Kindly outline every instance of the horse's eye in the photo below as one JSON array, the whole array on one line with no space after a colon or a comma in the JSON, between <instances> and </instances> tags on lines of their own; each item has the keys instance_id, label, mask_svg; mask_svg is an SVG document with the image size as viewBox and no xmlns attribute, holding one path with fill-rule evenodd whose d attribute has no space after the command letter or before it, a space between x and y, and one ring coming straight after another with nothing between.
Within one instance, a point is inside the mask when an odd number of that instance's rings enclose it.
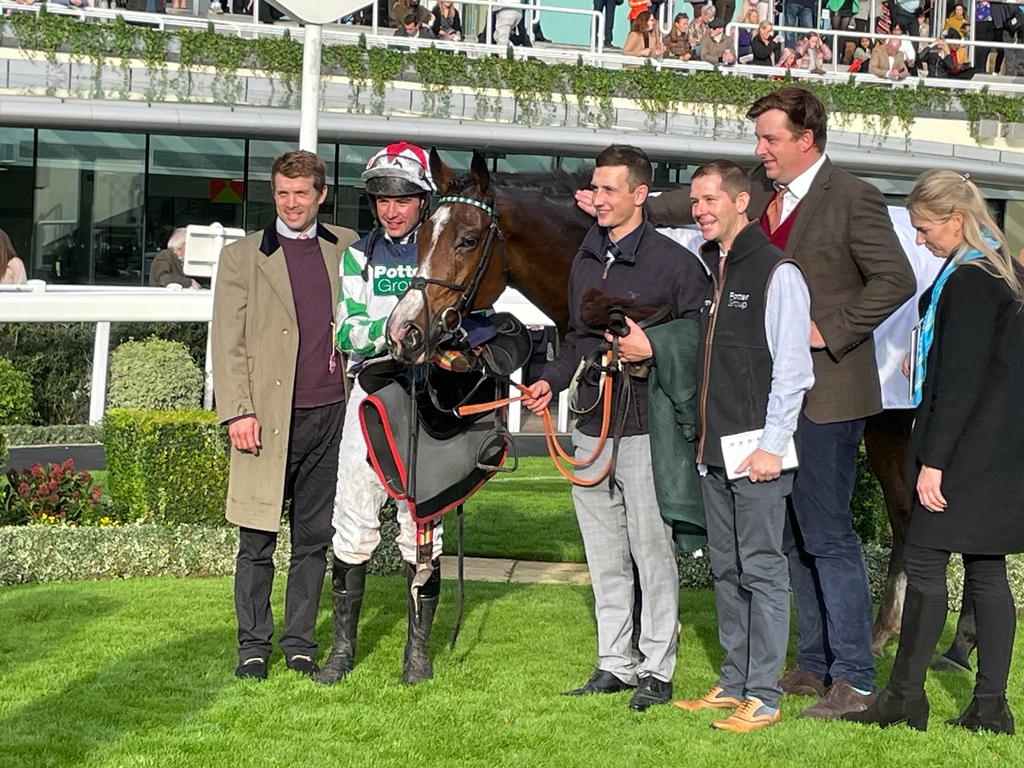
<instances>
[{"instance_id":1,"label":"horse's eye","mask_svg":"<svg viewBox=\"0 0 1024 768\"><path fill-rule=\"evenodd\" d=\"M474 236L465 236L459 241L458 246L460 248L472 248L476 246L478 242L478 238Z\"/></svg>"}]
</instances>

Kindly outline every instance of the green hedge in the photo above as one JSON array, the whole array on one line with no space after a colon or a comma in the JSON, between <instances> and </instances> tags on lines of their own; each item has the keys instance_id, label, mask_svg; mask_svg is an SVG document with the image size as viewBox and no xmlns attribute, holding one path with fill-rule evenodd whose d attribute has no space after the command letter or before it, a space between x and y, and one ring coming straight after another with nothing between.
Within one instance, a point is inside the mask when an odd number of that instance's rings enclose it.
<instances>
[{"instance_id":1,"label":"green hedge","mask_svg":"<svg viewBox=\"0 0 1024 768\"><path fill-rule=\"evenodd\" d=\"M9 445L16 446L95 444L103 442L104 434L102 425L80 424L37 426L31 425L19 424L4 427Z\"/></svg>"},{"instance_id":2,"label":"green hedge","mask_svg":"<svg viewBox=\"0 0 1024 768\"><path fill-rule=\"evenodd\" d=\"M179 410L193 409L200 406L204 380L203 372L190 356L187 346L181 342L153 337L141 341L129 340L113 349L110 360L110 382L108 390L108 408Z\"/></svg>"},{"instance_id":3,"label":"green hedge","mask_svg":"<svg viewBox=\"0 0 1024 768\"><path fill-rule=\"evenodd\" d=\"M5 424L23 422L31 420L33 416L33 396L31 379L28 373L18 369L8 357L0 357L0 424Z\"/></svg>"},{"instance_id":4,"label":"green hedge","mask_svg":"<svg viewBox=\"0 0 1024 768\"><path fill-rule=\"evenodd\" d=\"M224 576L234 573L237 536L235 528L194 525L168 526L156 524L134 524L105 527L84 527L41 525L0 527L0 585L56 581L67 581L156 576ZM398 530L392 515L390 520L381 519L383 541L368 564L370 573L381 575L398 573L401 558L394 540ZM281 528L274 558L278 573L285 574L290 552L289 531L287 526Z\"/></svg>"},{"instance_id":5,"label":"green hedge","mask_svg":"<svg viewBox=\"0 0 1024 768\"><path fill-rule=\"evenodd\" d=\"M0 468L6 464L9 455L8 444L8 439L4 428L0 428Z\"/></svg>"},{"instance_id":6,"label":"green hedge","mask_svg":"<svg viewBox=\"0 0 1024 768\"><path fill-rule=\"evenodd\" d=\"M110 409L105 418L105 450L108 473L108 490L113 502L114 517L124 521L149 520L164 523L188 523L223 524L229 462L226 433L217 423L214 413L202 410L182 411L159 411Z\"/></svg>"}]
</instances>

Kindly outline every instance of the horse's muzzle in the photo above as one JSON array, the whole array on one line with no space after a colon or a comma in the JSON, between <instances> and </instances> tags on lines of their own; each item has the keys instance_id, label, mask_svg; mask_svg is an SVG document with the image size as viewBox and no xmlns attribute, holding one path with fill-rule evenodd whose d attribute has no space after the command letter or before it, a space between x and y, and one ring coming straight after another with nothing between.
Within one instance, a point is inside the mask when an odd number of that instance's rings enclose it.
<instances>
[{"instance_id":1,"label":"horse's muzzle","mask_svg":"<svg viewBox=\"0 0 1024 768\"><path fill-rule=\"evenodd\" d=\"M402 325L396 338L393 338L393 353L395 358L402 362L415 365L424 362L426 347L426 339L423 330L411 321L406 321Z\"/></svg>"}]
</instances>

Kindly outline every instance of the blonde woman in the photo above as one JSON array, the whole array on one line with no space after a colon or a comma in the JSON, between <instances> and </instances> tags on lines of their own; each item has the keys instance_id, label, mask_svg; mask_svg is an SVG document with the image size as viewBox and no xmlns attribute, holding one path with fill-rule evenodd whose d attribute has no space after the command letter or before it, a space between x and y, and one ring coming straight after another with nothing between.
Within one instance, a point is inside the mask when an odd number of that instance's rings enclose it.
<instances>
[{"instance_id":1,"label":"blonde woman","mask_svg":"<svg viewBox=\"0 0 1024 768\"><path fill-rule=\"evenodd\" d=\"M1005 555L1024 551L1024 416L1018 397L1024 385L1024 290L1021 264L1012 256L977 187L963 175L947 170L932 170L921 176L906 202L918 241L945 263L931 288L922 296L919 307L922 315L913 356L905 365L917 409L909 448L914 473L907 479L916 491L904 550L907 585L900 640L890 680L871 707L843 719L886 726L902 722L924 731L930 709L924 686L929 661L945 624L947 608L946 569L951 552L963 554L966 592L972 591L977 623L977 672L973 698L964 711L946 723L968 729L1013 734L1015 724L1005 696L1016 623L1015 605L1007 582Z\"/></svg>"}]
</instances>

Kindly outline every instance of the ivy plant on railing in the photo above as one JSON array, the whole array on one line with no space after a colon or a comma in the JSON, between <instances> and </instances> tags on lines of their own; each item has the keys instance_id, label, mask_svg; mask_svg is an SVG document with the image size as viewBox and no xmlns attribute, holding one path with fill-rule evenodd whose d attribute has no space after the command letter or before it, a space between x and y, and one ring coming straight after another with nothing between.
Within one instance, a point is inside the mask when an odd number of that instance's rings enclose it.
<instances>
[{"instance_id":1,"label":"ivy plant on railing","mask_svg":"<svg viewBox=\"0 0 1024 768\"><path fill-rule=\"evenodd\" d=\"M612 128L616 117L611 101L617 96L634 101L645 112L649 129L668 130L668 118L683 106L703 119L733 121L741 131L747 129L738 116L755 99L789 82L789 78L750 78L713 71L684 72L655 68L650 62L618 70L575 64L548 64L532 59L491 56L471 58L434 48L411 51L368 45L363 35L357 44L324 46L322 56L324 75L347 77L349 106L354 111L366 111L362 96L370 85L370 112L384 113L386 90L399 80L418 80L424 89L423 114L434 117L450 116L452 91L460 87L470 90L475 100L475 119L514 120L528 124L558 123L560 109L578 126ZM45 7L38 13L17 13L0 18L0 31L12 33L28 56L42 56L53 66L60 51L93 65L93 95L102 96L101 75L104 65L115 62L122 74L123 92L129 89L132 61L140 59L149 74L148 99L164 99L171 88L179 101L197 99L197 90L221 103L239 104L244 94L240 68L263 71L271 82L271 105L295 106L302 65L301 43L289 36L245 39L208 29L164 31L127 23L120 17L112 23L84 23L76 17L45 13ZM950 90L922 86L894 88L851 80L847 82L800 81L819 94L839 126L862 115L879 138L900 132L908 138L915 116L963 113L974 127L982 118L1024 123L1024 99L1014 96ZM214 74L204 76L206 91L196 87L195 78L198 68L211 68ZM178 77L168 78L167 62L177 57ZM514 112L508 110L502 92L513 96ZM568 96L575 98L575 114L571 110ZM276 87L285 89L278 99ZM64 82L53 76L50 83Z\"/></svg>"}]
</instances>

